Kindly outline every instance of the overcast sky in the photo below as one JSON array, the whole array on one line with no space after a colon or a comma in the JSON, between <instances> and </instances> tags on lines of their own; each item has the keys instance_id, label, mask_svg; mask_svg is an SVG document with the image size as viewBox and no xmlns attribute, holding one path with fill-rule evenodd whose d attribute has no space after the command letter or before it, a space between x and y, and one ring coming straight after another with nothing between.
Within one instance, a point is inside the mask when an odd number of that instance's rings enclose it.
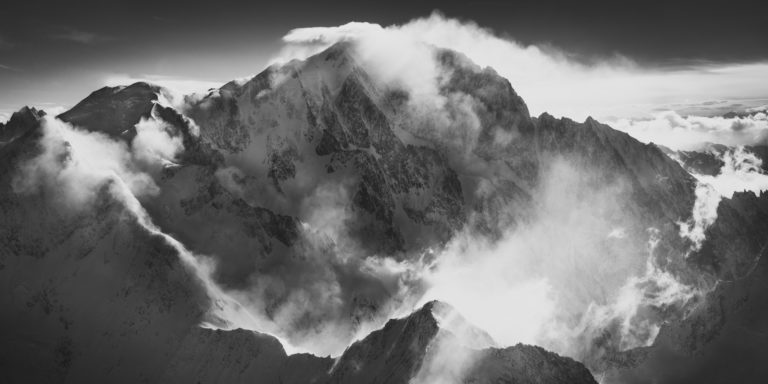
<instances>
[{"instance_id":1,"label":"overcast sky","mask_svg":"<svg viewBox=\"0 0 768 384\"><path fill-rule=\"evenodd\" d=\"M438 9L447 17L474 22L523 45L554 46L587 63L620 54L648 67L681 67L715 63L768 63L768 11L764 1L688 2L660 2L577 1L561 5L548 1L470 1L459 4L414 0L396 4L391 1L353 1L325 4L315 1L277 1L271 2L216 0L201 5L190 1L107 1L52 2L4 0L0 5L0 114L6 114L25 105L34 105L48 109L69 107L101 86L135 78L156 78L184 85L187 80L212 85L258 73L282 47L281 37L294 28L341 25L351 21L366 21L383 25L402 24Z\"/></svg>"}]
</instances>

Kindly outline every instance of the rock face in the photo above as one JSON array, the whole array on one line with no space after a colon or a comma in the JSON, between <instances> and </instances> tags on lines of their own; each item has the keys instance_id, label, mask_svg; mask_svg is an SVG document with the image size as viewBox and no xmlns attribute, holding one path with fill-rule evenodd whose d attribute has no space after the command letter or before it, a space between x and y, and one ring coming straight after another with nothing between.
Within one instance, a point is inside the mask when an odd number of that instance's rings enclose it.
<instances>
[{"instance_id":1,"label":"rock face","mask_svg":"<svg viewBox=\"0 0 768 384\"><path fill-rule=\"evenodd\" d=\"M106 189L87 212L74 212L49 208L40 222L32 219L41 217L30 212L46 206L41 195L2 200L4 234L0 256L0 280L7 288L0 297L5 312L1 319L3 348L0 352L3 382L76 382L249 383L360 383L367 382L408 383L417 371L439 328L432 309L439 303L430 303L406 318L389 321L385 327L353 345L336 361L311 355L287 355L278 341L270 336L247 331L215 331L196 327L205 306L210 305L200 287L180 263L172 248L160 238L147 232L110 199ZM543 352L526 350L517 354L518 364L497 371L497 375L509 375L509 369L534 371ZM3 197L9 197L9 180L3 180ZM576 362L545 353L548 362L555 358L571 364ZM593 382L589 375L581 381L567 380L562 382ZM566 371L557 374L566 379L571 377Z\"/></svg>"},{"instance_id":2,"label":"rock face","mask_svg":"<svg viewBox=\"0 0 768 384\"><path fill-rule=\"evenodd\" d=\"M628 208L638 211L638 215L646 217L649 221L676 220L690 216L694 200L693 191L694 179L681 167L664 154L662 150L653 144L642 144L624 132L617 131L589 117L582 125L567 119L557 120L545 114L537 119L537 127L539 134L537 146L545 151L550 157L554 154L570 154L585 167L599 170L602 178L626 178L631 185L630 192L634 195L630 202L633 206Z\"/></svg>"},{"instance_id":3,"label":"rock face","mask_svg":"<svg viewBox=\"0 0 768 384\"><path fill-rule=\"evenodd\" d=\"M331 373L331 383L371 383L375 382L396 383L405 383L415 376L421 366L428 347L439 331L439 326L430 309L431 305L429 304L407 317L402 319L390 320L382 329L373 332L362 340L351 345L344 353L335 364Z\"/></svg>"},{"instance_id":4,"label":"rock face","mask_svg":"<svg viewBox=\"0 0 768 384\"><path fill-rule=\"evenodd\" d=\"M670 156L678 158L684 167L694 173L713 176L720 174L722 168L725 164L722 160L722 154L729 149L727 146L715 144L709 144L701 151L675 151L668 148L664 148L665 153Z\"/></svg>"},{"instance_id":5,"label":"rock face","mask_svg":"<svg viewBox=\"0 0 768 384\"><path fill-rule=\"evenodd\" d=\"M376 275L376 267L385 263L415 263L429 250L440 248L461 230L494 240L506 231L535 220L541 192L556 165L566 161L584 186L611 185L623 193L603 217L635 234L657 227L665 253L680 254L688 245L678 237L677 222L689 219L695 198L695 178L653 144L646 145L593 119L580 123L543 114L535 119L507 80L455 52L436 50L437 62L447 75L435 92L445 103L439 110L418 103L417 96L375 79L357 59L350 44L343 42L305 60L270 68L244 83L231 82L176 109L161 103L163 89L144 83L98 90L58 118L90 132L98 132L132 150L141 120L162 123L165 134L178 138L185 148L173 160L147 172L158 192L138 199L153 224L194 252L215 259L214 283L249 300L259 312L291 334L313 333L329 322L340 324L339 337L351 337L366 323L384 320L391 299L409 283L397 277ZM287 355L277 338L259 332L200 329L214 302L165 237L149 231L105 182L85 206L63 201L56 187L19 192L18 178L23 176L23 164L42 152L43 112L26 108L0 127L0 284L0 346L0 381L6 382L403 383L411 382L514 383L594 383L585 365L534 346L497 347L486 333L467 324L445 304L433 302L351 344L336 360L307 354ZM760 303L758 258L766 219L762 197L743 195L721 205L720 219L708 232L709 243L689 260L671 260L681 271L692 264L704 279L734 279L707 299L708 306L687 322L665 328L658 339L700 345L731 325L721 318L741 311L735 303L739 291ZM616 354L611 373L622 378L653 363L654 348ZM645 264L646 238L608 251L606 260L626 254ZM55 161L68 162L68 143ZM574 289L574 300L585 292Z\"/></svg>"},{"instance_id":6,"label":"rock face","mask_svg":"<svg viewBox=\"0 0 768 384\"><path fill-rule=\"evenodd\" d=\"M602 378L608 382L641 383L654 381L684 383L761 382L768 373L759 362L768 357L768 340L763 336L768 318L766 295L766 267L765 258L768 230L768 197L765 193L737 192L732 197L722 199L717 208L717 219L706 231L706 239L700 249L690 254L687 260L689 265L701 272L696 276L713 287L682 320L665 324L652 346L623 352L605 359L610 368ZM727 165L723 160L733 156L740 149L711 143L696 151L675 151L664 149L666 153L675 158L691 173L709 176L721 175L725 166L734 167L733 161ZM753 156L764 163L750 172L765 171L766 146L743 146L744 154Z\"/></svg>"},{"instance_id":7,"label":"rock face","mask_svg":"<svg viewBox=\"0 0 768 384\"><path fill-rule=\"evenodd\" d=\"M35 139L40 135L38 121L26 126L23 135L0 150L0 282L4 288L0 294L1 317L0 381L11 383L40 382L188 382L192 371L204 382L236 382L242 376L241 367L251 367L277 382L281 371L274 364L287 359L281 344L273 337L247 332L222 333L199 328L198 324L209 302L200 284L180 261L174 249L158 236L150 233L110 194L108 185L101 189L92 203L80 208L53 203L49 197L56 192L43 188L29 194L20 194L14 190L15 166L39 152ZM224 351L232 350L236 357L222 361L213 360L212 350L222 351L216 357L221 358Z\"/></svg>"},{"instance_id":8,"label":"rock face","mask_svg":"<svg viewBox=\"0 0 768 384\"><path fill-rule=\"evenodd\" d=\"M762 382L768 373L763 361L768 357L768 339L766 335L768 315L768 264L765 257L768 234L768 194L763 193L758 196L751 192L736 193L731 199L723 199L718 208L718 220L708 231L707 239L699 252L691 256L693 262L718 277L716 286L684 320L663 326L652 347L625 352L613 360L614 367L606 372L604 379L610 382L641 383L652 382L699 383L715 383L732 382L755 383Z\"/></svg>"},{"instance_id":9,"label":"rock face","mask_svg":"<svg viewBox=\"0 0 768 384\"><path fill-rule=\"evenodd\" d=\"M89 130L102 132L114 137L123 137L129 140L135 136L135 130L134 125L143 117L148 117L154 105L153 101L158 100L159 87L140 82L129 86L105 87L94 92L71 109L58 116L61 120Z\"/></svg>"},{"instance_id":10,"label":"rock face","mask_svg":"<svg viewBox=\"0 0 768 384\"><path fill-rule=\"evenodd\" d=\"M565 358L536 346L518 344L518 345L501 349L495 348L480 351L474 358L476 362L464 376L462 381L464 383L597 383L590 372L581 364L569 358Z\"/></svg>"},{"instance_id":11,"label":"rock face","mask_svg":"<svg viewBox=\"0 0 768 384\"><path fill-rule=\"evenodd\" d=\"M22 135L28 130L38 124L38 120L44 116L45 112L34 109L36 108L23 107L22 109L12 114L12 115L8 122L4 123L0 123L0 146Z\"/></svg>"},{"instance_id":12,"label":"rock face","mask_svg":"<svg viewBox=\"0 0 768 384\"><path fill-rule=\"evenodd\" d=\"M536 347L519 344L509 348L474 348L463 343L475 343L486 338L488 343L493 341L486 335L468 324L446 324L445 317L456 316L453 309L441 302L429 302L406 318L391 320L381 329L373 332L365 338L351 345L337 361L330 373L329 383L405 383L409 382L424 383L493 383L504 382L527 383L596 383L591 373L580 363ZM470 363L458 370L453 370L453 377L446 377L444 371L434 372L430 365L441 362L446 353L462 357Z\"/></svg>"},{"instance_id":13,"label":"rock face","mask_svg":"<svg viewBox=\"0 0 768 384\"><path fill-rule=\"evenodd\" d=\"M202 139L220 153L231 172L222 178L236 188L202 188L199 195L185 197L199 202L210 201L210 191L229 193L249 204L310 223L308 206L313 206L329 185L341 186L334 192L342 196L331 204L344 219L338 230L365 253L412 258L426 248L446 242L458 229L468 227L490 236L531 219L538 187L551 162L564 157L580 168L597 174L592 183L611 181L625 183L632 198L625 203L627 210L643 217L642 230L648 227L673 228L675 222L689 217L693 203L694 179L653 145L646 145L592 120L581 123L544 116L531 119L526 106L507 81L489 69L478 68L454 52L439 52L440 63L452 74L438 92L447 98L460 93L471 99L479 127L464 121L460 110L442 127L434 127L434 119L413 112L407 92L390 89L369 76L351 53L348 44L338 44L308 60L266 70L244 84L230 83L193 103L186 112L199 126ZM210 244L209 237L180 231L192 247L216 254L219 246ZM278 248L262 244L259 256L269 260ZM199 204L200 212L211 210L206 204ZM243 276L230 276L236 286ZM461 108L460 103L451 101L449 108ZM189 209L190 219L197 213Z\"/></svg>"}]
</instances>

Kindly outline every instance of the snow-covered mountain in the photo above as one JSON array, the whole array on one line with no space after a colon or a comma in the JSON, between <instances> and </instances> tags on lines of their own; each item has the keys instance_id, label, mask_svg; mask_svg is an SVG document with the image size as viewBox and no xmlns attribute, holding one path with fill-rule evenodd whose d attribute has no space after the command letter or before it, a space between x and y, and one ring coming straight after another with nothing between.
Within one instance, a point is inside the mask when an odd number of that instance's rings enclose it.
<instances>
[{"instance_id":1,"label":"snow-covered mountain","mask_svg":"<svg viewBox=\"0 0 768 384\"><path fill-rule=\"evenodd\" d=\"M4 382L163 382L358 383L454 382L595 383L592 373L617 382L678 379L663 360L671 355L684 367L699 367L721 352L718 345L762 329L763 309L762 268L768 219L765 194L739 193L721 202L701 241L681 235L681 223L696 223L699 194L695 170L723 166L638 141L590 118L581 123L546 115L533 117L510 83L491 68L480 68L459 53L431 48L441 76L427 95L381 79L356 56L354 43L341 42L305 60L272 66L253 78L180 99L160 87L144 83L99 89L56 119L26 106L0 127L0 279L1 377ZM510 233L538 233L557 238L527 237L536 265L558 294L558 321L572 327L567 340L544 339L559 355L536 345L504 345L460 316L449 304L429 301L429 274L440 264L440 253L460 237L503 243ZM629 313L595 310L613 301L627 280L643 271L659 273L633 281L643 295ZM748 344L751 351L767 351L768 341L756 335ZM670 279L693 292L681 299L671 293ZM293 346L331 357L285 352Z\"/></svg>"}]
</instances>

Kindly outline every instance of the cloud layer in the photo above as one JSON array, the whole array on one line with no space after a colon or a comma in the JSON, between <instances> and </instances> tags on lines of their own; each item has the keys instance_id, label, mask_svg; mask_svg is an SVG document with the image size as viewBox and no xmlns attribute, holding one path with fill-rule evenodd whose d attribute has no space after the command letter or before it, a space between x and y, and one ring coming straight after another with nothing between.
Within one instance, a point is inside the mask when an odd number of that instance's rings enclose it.
<instances>
[{"instance_id":1,"label":"cloud layer","mask_svg":"<svg viewBox=\"0 0 768 384\"><path fill-rule=\"evenodd\" d=\"M590 115L600 119L611 116L628 117L648 117L653 110L674 104L738 98L765 98L768 94L768 85L754 80L768 77L768 63L732 64L700 63L662 67L644 67L623 56L597 58L584 62L565 52L548 46L522 45L510 39L500 37L489 30L470 22L463 22L435 13L428 17L416 19L404 24L384 27L376 24L355 22L336 27L316 27L295 29L284 37L286 46L276 59L303 58L335 42L349 40L363 40L376 56L382 70L395 76L402 74L424 77L429 64L419 54L411 55L414 44L421 43L460 51L481 66L490 66L507 78L526 101L534 114L545 113L581 120Z\"/></svg>"},{"instance_id":2,"label":"cloud layer","mask_svg":"<svg viewBox=\"0 0 768 384\"><path fill-rule=\"evenodd\" d=\"M695 150L704 148L707 143L723 144L729 146L768 144L768 119L763 111L745 116L723 117L682 116L674 111L666 111L654 114L651 118L641 119L617 119L610 122L611 126L619 130L625 131L637 139L644 142L653 142L677 150Z\"/></svg>"}]
</instances>

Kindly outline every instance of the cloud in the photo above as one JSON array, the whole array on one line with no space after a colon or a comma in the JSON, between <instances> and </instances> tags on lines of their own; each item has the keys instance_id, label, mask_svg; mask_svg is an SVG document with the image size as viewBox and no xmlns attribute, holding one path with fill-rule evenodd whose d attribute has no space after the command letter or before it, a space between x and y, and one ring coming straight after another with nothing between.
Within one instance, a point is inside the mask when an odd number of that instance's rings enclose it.
<instances>
[{"instance_id":1,"label":"cloud","mask_svg":"<svg viewBox=\"0 0 768 384\"><path fill-rule=\"evenodd\" d=\"M399 261L365 252L349 232L348 221L354 219L345 183L328 182L319 186L301 205L305 220L302 224L298 241L291 249L275 252L272 256L279 260L263 267L249 277L246 286L226 291L246 307L259 321L257 330L279 336L290 344L293 351L311 352L320 355L338 355L353 341L361 338L380 326L401 308L413 305L412 288L417 288L425 264L420 261Z\"/></svg>"},{"instance_id":2,"label":"cloud","mask_svg":"<svg viewBox=\"0 0 768 384\"><path fill-rule=\"evenodd\" d=\"M421 274L427 263L423 260L399 260L367 251L355 231L362 215L351 204L355 191L355 180L339 173L328 174L323 171L323 163L318 163L316 169L307 170L299 168L294 181L282 185L284 194L276 193L271 182L258 181L252 168L247 171L234 165L219 169L215 176L229 192L252 203L279 212L285 212L281 208L292 209L290 213L301 220L297 240L289 248L276 243L271 253L264 256L266 260L254 268L252 254L247 254L246 266L241 266L225 253L221 255L219 267L250 271L242 283L229 287L227 293L233 296L259 320L256 330L279 336L291 345L291 351L311 352L320 355L338 355L354 340L361 338L380 326L394 314L405 314L400 309L412 307L417 298L412 296L421 284ZM257 161L250 165L264 165Z\"/></svg>"},{"instance_id":3,"label":"cloud","mask_svg":"<svg viewBox=\"0 0 768 384\"><path fill-rule=\"evenodd\" d=\"M25 177L15 184L20 191L29 191L52 182L64 185L66 194L85 202L99 185L114 183L118 195L149 230L167 239L202 279L211 296L224 303L205 326L220 328L241 327L274 334L294 347L319 353L338 353L351 340L416 300L444 299L470 319L506 346L520 341L548 345L560 353L582 358L586 352L580 345L589 345L605 328L619 331L611 343L619 350L649 344L665 318L654 313L654 307L685 305L693 289L678 282L654 257L653 236L623 209L628 187L621 180L611 183L588 183L596 178L565 160L553 163L536 194L535 220L513 230L501 228L502 239L493 241L464 229L445 247L412 262L366 254L346 231L326 225L350 220L349 195L344 182L319 171L326 183L298 174L302 201L292 207L304 220L296 249L277 249L281 264L251 275L247 288L223 290L210 277L216 268L153 225L136 198L158 193L152 174L172 162L183 146L161 121L141 120L131 147L50 119L45 122L44 155L25 167ZM519 44L496 36L491 31L435 14L400 26L385 27L359 22L340 27L297 29L286 35L284 57L308 55L336 41L355 40L357 56L379 81L409 90L418 116L424 111L435 138L456 139L456 146L470 149L474 130L480 127L472 97L460 92L440 93L447 71L436 60L430 46L453 48L482 65L490 65L509 79L534 110L579 117L597 111L613 111L627 106L663 104L665 96L698 81L726 81L761 68L739 68L723 72L717 67L666 70L644 69L621 57L585 64L570 60L564 52ZM219 83L157 75L112 75L106 81L111 85L147 81L186 93L217 87ZM247 197L247 188L235 180L248 173L233 166L216 174L231 191ZM753 134L756 127L746 120L726 128L734 135ZM704 123L672 115L664 118L668 124L693 124L687 130L703 129ZM379 313L359 311L350 319L350 310L367 306L376 307ZM512 138L497 134L499 143L508 143ZM354 306L368 295L371 303ZM303 182L314 186L305 190Z\"/></svg>"},{"instance_id":4,"label":"cloud","mask_svg":"<svg viewBox=\"0 0 768 384\"><path fill-rule=\"evenodd\" d=\"M114 38L109 36L80 30L72 28L66 28L64 31L50 35L50 38L57 40L69 41L81 44L90 45L106 42L114 40Z\"/></svg>"},{"instance_id":5,"label":"cloud","mask_svg":"<svg viewBox=\"0 0 768 384\"><path fill-rule=\"evenodd\" d=\"M14 190L18 193L33 193L42 188L57 190L61 198L75 206L82 206L91 201L101 186L108 181L117 177L125 184L132 194L140 196L157 194L158 188L151 174L162 162L172 159L182 148L180 140L169 135L161 121L145 120L137 125L137 135L130 149L123 141L115 141L101 133L84 131L48 115L42 121L43 136L40 140L42 154L22 164L21 171L13 180Z\"/></svg>"},{"instance_id":6,"label":"cloud","mask_svg":"<svg viewBox=\"0 0 768 384\"><path fill-rule=\"evenodd\" d=\"M143 119L136 126L137 134L130 146L100 133L82 130L48 115L42 120L41 154L21 164L19 172L12 181L14 192L22 194L34 194L43 189L56 191L47 195L54 196L62 206L72 210L86 209L98 194L106 191L126 208L143 228L152 234L159 236L176 251L181 261L199 281L211 301L206 318L200 323L203 327L221 329L245 329L264 331L266 322L253 314L235 298L236 294L226 292L212 279L216 268L215 258L194 253L174 238L157 227L138 199L154 195L159 192L155 179L159 168L170 163L183 148L181 138L174 136L166 123L161 120ZM289 353L297 352L289 341L280 338L282 333L275 331L274 336L278 338Z\"/></svg>"},{"instance_id":7,"label":"cloud","mask_svg":"<svg viewBox=\"0 0 768 384\"><path fill-rule=\"evenodd\" d=\"M617 119L609 122L613 128L627 132L635 138L644 142L652 142L679 150L695 150L703 148L708 143L722 144L730 146L765 144L768 139L768 119L765 113L758 113L741 117L737 116L732 118L720 117L682 116L673 111L663 111L645 119Z\"/></svg>"},{"instance_id":8,"label":"cloud","mask_svg":"<svg viewBox=\"0 0 768 384\"><path fill-rule=\"evenodd\" d=\"M438 324L439 330L428 346L426 355L419 370L410 382L414 384L435 384L463 382L463 377L467 370L471 368L480 356L479 350L486 348L497 347L496 343L484 332L465 320L458 312L448 305L441 303L431 303L432 314Z\"/></svg>"},{"instance_id":9,"label":"cloud","mask_svg":"<svg viewBox=\"0 0 768 384\"><path fill-rule=\"evenodd\" d=\"M355 41L355 52L361 65L384 83L407 89L415 98L435 98L438 92L438 78L440 71L434 57L434 51L406 32L383 28L377 24L353 22L342 26L329 28L323 27L293 29L282 40L288 44L274 61L285 61L293 57L305 57L318 52L339 41ZM397 56L392 54L398 52Z\"/></svg>"},{"instance_id":10,"label":"cloud","mask_svg":"<svg viewBox=\"0 0 768 384\"><path fill-rule=\"evenodd\" d=\"M752 107L746 109L745 112L752 113L759 112L763 112L768 111L768 104L764 105L759 105Z\"/></svg>"},{"instance_id":11,"label":"cloud","mask_svg":"<svg viewBox=\"0 0 768 384\"><path fill-rule=\"evenodd\" d=\"M112 174L106 180L109 184L109 190L112 195L125 206L128 211L132 213L139 224L151 234L159 236L176 251L181 261L199 281L211 301L207 314L208 318L201 323L202 327L207 328L232 330L241 329L260 330L261 322L248 311L234 298L222 290L214 281L212 277L216 265L210 257L196 254L186 248L182 243L163 231L152 222L151 218L134 194L130 186L124 182L123 178L116 174ZM289 353L294 352L290 343L282 339L278 335L274 335Z\"/></svg>"},{"instance_id":12,"label":"cloud","mask_svg":"<svg viewBox=\"0 0 768 384\"><path fill-rule=\"evenodd\" d=\"M768 190L768 176L762 170L763 161L754 154L748 151L743 147L739 147L723 152L720 157L724 164L719 174L715 176L705 175L696 175L699 180L712 186L716 192L722 196L729 198L736 192L747 191L751 191L759 195L761 191Z\"/></svg>"},{"instance_id":13,"label":"cloud","mask_svg":"<svg viewBox=\"0 0 768 384\"><path fill-rule=\"evenodd\" d=\"M618 289L614 299L605 303L591 302L574 328L556 320L548 324L543 343L567 355L581 357L595 362L603 351L596 351L596 341L600 340L604 343L607 336L613 338L615 345L608 345L606 349L622 351L652 345L662 325L678 316L684 316L686 307L695 302L694 298L703 295L702 289L682 283L675 275L663 268L657 260L656 249L661 240L657 229L649 227L648 254L643 274L630 276ZM597 344L598 349L607 346Z\"/></svg>"},{"instance_id":14,"label":"cloud","mask_svg":"<svg viewBox=\"0 0 768 384\"><path fill-rule=\"evenodd\" d=\"M336 27L315 27L294 29L283 38L287 46L277 56L283 60L291 58L303 58L337 41L361 40L379 44L362 44L375 53L381 68L396 75L400 73L410 76L429 63L420 55L408 55L416 42L455 50L467 55L476 64L492 67L509 80L518 93L523 97L534 114L545 112L558 116L567 116L580 121L590 115L600 118L612 116L631 117L647 117L654 109L674 103L739 98L765 98L768 94L768 85L753 80L768 77L768 63L762 62L739 64L696 63L688 65L661 67L645 67L623 56L591 60L587 63L576 61L566 52L551 47L527 46L495 34L490 30L471 22L464 22L434 13L430 17L416 19L401 25L382 26L368 23L351 23Z\"/></svg>"},{"instance_id":15,"label":"cloud","mask_svg":"<svg viewBox=\"0 0 768 384\"><path fill-rule=\"evenodd\" d=\"M183 150L182 138L178 136L174 136L169 125L160 120L142 118L140 122L135 125L136 131L136 135L132 142L132 148L133 156L136 161L147 165L151 165L155 164L162 165L172 164L173 159Z\"/></svg>"},{"instance_id":16,"label":"cloud","mask_svg":"<svg viewBox=\"0 0 768 384\"><path fill-rule=\"evenodd\" d=\"M14 180L14 191L21 193L32 192L41 187L59 188L65 198L79 206L91 200L102 183L114 174L122 175L131 191L138 194L157 193L157 187L149 175L134 170L131 164L130 153L125 144L113 141L104 135L78 130L59 120L46 117L43 122L42 155L24 164L20 176Z\"/></svg>"},{"instance_id":17,"label":"cloud","mask_svg":"<svg viewBox=\"0 0 768 384\"><path fill-rule=\"evenodd\" d=\"M334 43L338 41L344 41L353 38L357 38L369 34L374 34L386 31L380 25L366 22L351 22L338 27L316 27L300 28L292 30L283 37L283 41L290 44L300 44L310 46L315 45L326 46Z\"/></svg>"},{"instance_id":18,"label":"cloud","mask_svg":"<svg viewBox=\"0 0 768 384\"><path fill-rule=\"evenodd\" d=\"M692 250L699 250L705 238L705 230L717 220L717 209L720 202L723 198L732 198L734 192L751 191L759 195L761 191L768 191L768 175L763 172L761 159L743 147L738 147L719 152L712 151L723 163L719 173L715 176L692 173L698 180L692 218L687 222L678 223L681 236L690 239L693 244Z\"/></svg>"},{"instance_id":19,"label":"cloud","mask_svg":"<svg viewBox=\"0 0 768 384\"><path fill-rule=\"evenodd\" d=\"M268 330L311 351L338 351L356 331L342 315L353 291L385 281L393 301L381 313L396 313L412 301L445 300L504 346L527 341L579 359L596 359L601 353L646 346L653 342L662 323L685 313L684 309L699 292L697 287L686 285L665 267L670 260L655 250L661 232L647 227L625 209L631 187L622 180L607 182L561 158L546 171L540 189L534 192L535 218L514 229L500 228L501 239L489 239L464 228L447 245L426 252L418 262L398 262L382 257L367 257L344 232L321 224L349 220L348 192L330 180L321 188L301 193L309 196L300 216L305 219L300 253L310 256L311 267L286 266L281 275L297 277L301 284L266 273L255 275L251 288L238 296L253 313L266 313L264 291L284 299L266 322ZM527 46L495 36L491 31L436 14L401 25L384 27L368 23L352 23L337 27L296 28L284 37L286 45L274 61L283 62L312 55L337 42L350 42L355 59L372 77L390 87L407 89L412 116L427 116L412 127L425 127L424 137L441 143L456 140L455 147L472 149L473 128L483 128L475 112L476 99L461 92L444 93L441 88L451 73L436 57L434 47L452 48L506 77L536 113L545 111L580 118L593 114L655 117L650 111L670 103L700 98L702 102L734 96L722 91L731 88L749 96L765 95L766 88L753 81L768 72L768 65L707 65L667 68L645 68L621 56L585 63L572 60L568 54L555 49ZM729 135L748 135L756 129L747 120L725 126ZM676 124L693 124L693 131L705 126L708 121L689 122L675 113L664 118ZM511 139L500 134L496 141L507 144ZM460 166L482 168L482 164L466 162ZM666 132L660 129L648 136L663 136ZM663 236L678 236L674 229Z\"/></svg>"},{"instance_id":20,"label":"cloud","mask_svg":"<svg viewBox=\"0 0 768 384\"><path fill-rule=\"evenodd\" d=\"M103 82L104 85L112 87L132 84L138 82L144 82L160 86L170 91L169 100L170 104L179 105L183 102L185 95L188 95L207 92L209 89L221 87L224 83L219 81L198 79L158 74L143 74L135 75L114 73L104 77Z\"/></svg>"},{"instance_id":21,"label":"cloud","mask_svg":"<svg viewBox=\"0 0 768 384\"><path fill-rule=\"evenodd\" d=\"M216 174L233 194L254 199L264 206L284 208L303 220L300 237L293 249L276 251L282 261L251 275L246 286L225 292L256 318L255 329L279 336L295 347L321 354L336 354L359 335L415 301L441 299L452 304L469 319L505 345L523 342L542 344L564 354L584 359L600 352L587 348L607 330L614 333L605 347L621 350L650 344L666 317L665 307L682 308L697 291L677 280L651 245L657 232L649 231L624 209L629 187L620 180L610 183L588 183L600 179L563 161L553 163L536 195L535 220L512 230L501 228L501 240L490 240L465 229L444 247L424 254L420 260L407 262L370 254L345 230L328 226L327 222L342 223L354 217L348 204L350 195L343 181L322 172L296 176L295 190L289 185L279 194L265 183L256 191L244 178L267 164L238 164ZM701 90L704 83L721 85L762 67L734 67L731 72L715 65L692 68L648 69L619 56L586 64L571 60L567 54L553 49L525 46L499 37L475 25L434 15L399 26L384 27L367 23L352 23L340 27L296 29L285 36L286 45L278 60L309 56L340 40L353 42L355 57L375 79L393 87L407 89L414 116L425 116L432 124L420 124L438 140L456 141L456 147L472 149L473 129L481 129L474 98L461 92L441 92L450 71L436 59L434 47L452 48L466 54L473 61L490 66L509 79L534 110L574 116L612 112L628 106L648 109L690 95L677 89L697 84L691 94ZM746 122L727 127L738 135L746 135L755 128ZM377 311L349 313L362 307L357 300L364 300ZM508 143L512 138L497 134L499 143ZM301 195L300 204L288 198ZM173 145L158 152L172 153ZM706 101L714 98L705 92Z\"/></svg>"},{"instance_id":22,"label":"cloud","mask_svg":"<svg viewBox=\"0 0 768 384\"><path fill-rule=\"evenodd\" d=\"M722 197L712 186L706 183L699 181L696 186L695 193L695 200L691 218L685 222L679 222L680 232L681 237L689 239L692 243L692 250L699 250L706 237L706 229L715 222L717 215L717 208Z\"/></svg>"},{"instance_id":23,"label":"cloud","mask_svg":"<svg viewBox=\"0 0 768 384\"><path fill-rule=\"evenodd\" d=\"M670 261L655 252L662 235L655 229L644 230L639 219L623 209L629 186L622 181L599 182L590 171L575 167L566 159L559 159L548 167L541 186L534 194L536 210L532 221L505 232L497 242L467 231L461 232L435 256L435 264L423 273L428 289L420 301L442 300L451 304L472 323L485 330L501 345L513 345L519 342L540 345L561 354L583 361L596 361L603 353L646 346L653 342L662 323L677 315L700 291L683 283L663 267Z\"/></svg>"}]
</instances>

